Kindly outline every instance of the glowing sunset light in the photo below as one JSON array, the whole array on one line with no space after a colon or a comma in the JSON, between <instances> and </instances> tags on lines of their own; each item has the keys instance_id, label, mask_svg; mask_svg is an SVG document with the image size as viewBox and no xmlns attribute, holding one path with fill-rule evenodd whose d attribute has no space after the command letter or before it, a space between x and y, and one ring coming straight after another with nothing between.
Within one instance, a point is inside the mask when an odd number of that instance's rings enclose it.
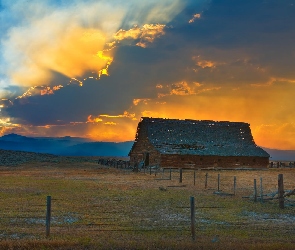
<instances>
[{"instance_id":1,"label":"glowing sunset light","mask_svg":"<svg viewBox=\"0 0 295 250\"><path fill-rule=\"evenodd\" d=\"M0 28L0 136L12 133L30 136L66 136L85 137L100 141L121 141L134 140L137 125L142 117L246 122L250 124L254 140L259 146L271 148L295 150L294 97L295 90L294 49L295 20L294 7L289 1L245 1L169 0L117 1L113 0L63 1L25 1L18 0L0 2L0 19L4 21Z\"/></svg>"}]
</instances>

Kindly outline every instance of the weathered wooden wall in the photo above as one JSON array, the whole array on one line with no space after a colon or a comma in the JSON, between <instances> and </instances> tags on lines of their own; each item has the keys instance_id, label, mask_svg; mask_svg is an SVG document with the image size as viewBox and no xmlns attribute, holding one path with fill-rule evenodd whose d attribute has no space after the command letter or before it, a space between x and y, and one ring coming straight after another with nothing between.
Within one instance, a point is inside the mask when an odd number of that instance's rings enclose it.
<instances>
[{"instance_id":1,"label":"weathered wooden wall","mask_svg":"<svg viewBox=\"0 0 295 250\"><path fill-rule=\"evenodd\" d=\"M160 157L161 157L158 151L156 151L152 145L148 142L144 143L145 142L141 141L135 144L132 153L131 151L129 155L130 157L130 165L133 166L137 163L142 162L140 161L145 161L146 154L149 153L149 165L155 166L153 165L159 165L160 161Z\"/></svg>"},{"instance_id":2,"label":"weathered wooden wall","mask_svg":"<svg viewBox=\"0 0 295 250\"><path fill-rule=\"evenodd\" d=\"M242 167L257 168L267 168L269 163L268 158L264 157L247 157L215 156L209 156L187 155L178 155L161 155L161 159L160 166L170 168L168 167L183 168L206 168L210 167L223 168L238 168Z\"/></svg>"}]
</instances>

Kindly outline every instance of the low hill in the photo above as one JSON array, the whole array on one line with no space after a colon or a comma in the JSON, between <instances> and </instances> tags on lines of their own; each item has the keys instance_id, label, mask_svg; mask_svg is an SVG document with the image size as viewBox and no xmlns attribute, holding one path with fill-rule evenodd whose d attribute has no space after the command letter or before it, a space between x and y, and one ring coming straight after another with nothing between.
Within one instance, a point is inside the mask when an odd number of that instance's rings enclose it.
<instances>
[{"instance_id":1,"label":"low hill","mask_svg":"<svg viewBox=\"0 0 295 250\"><path fill-rule=\"evenodd\" d=\"M275 149L263 148L266 152L270 154L270 161L294 161L295 163L295 150L281 150Z\"/></svg>"},{"instance_id":2,"label":"low hill","mask_svg":"<svg viewBox=\"0 0 295 250\"><path fill-rule=\"evenodd\" d=\"M17 135L18 134L11 134L0 137L0 149L7 150L22 151L39 153L43 153L67 156L127 156L131 148L133 143L132 141L119 143L111 142L94 142L88 139L84 138L70 137L68 136L59 138L45 137L35 137L35 138Z\"/></svg>"}]
</instances>

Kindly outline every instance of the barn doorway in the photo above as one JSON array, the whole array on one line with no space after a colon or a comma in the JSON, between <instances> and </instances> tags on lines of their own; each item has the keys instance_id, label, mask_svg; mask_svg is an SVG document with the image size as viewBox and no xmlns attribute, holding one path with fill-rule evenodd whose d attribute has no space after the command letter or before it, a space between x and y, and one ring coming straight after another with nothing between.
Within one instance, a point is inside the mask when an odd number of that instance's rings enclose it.
<instances>
[{"instance_id":1,"label":"barn doorway","mask_svg":"<svg viewBox=\"0 0 295 250\"><path fill-rule=\"evenodd\" d=\"M145 153L145 162L144 160L145 166L149 166L149 153L147 153L149 152Z\"/></svg>"}]
</instances>

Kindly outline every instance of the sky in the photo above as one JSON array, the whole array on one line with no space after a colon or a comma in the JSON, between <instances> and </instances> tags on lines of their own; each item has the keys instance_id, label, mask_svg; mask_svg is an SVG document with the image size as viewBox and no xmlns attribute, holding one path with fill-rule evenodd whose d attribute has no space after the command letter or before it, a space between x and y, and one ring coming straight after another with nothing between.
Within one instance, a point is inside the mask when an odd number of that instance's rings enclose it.
<instances>
[{"instance_id":1,"label":"sky","mask_svg":"<svg viewBox=\"0 0 295 250\"><path fill-rule=\"evenodd\" d=\"M159 117L164 118L248 122L256 144L263 147L295 150L295 0L90 0L0 0L0 136L11 133L37 137L57 137L70 136L90 138L96 141L112 141L117 142L134 140L138 123L141 117Z\"/></svg>"}]
</instances>

